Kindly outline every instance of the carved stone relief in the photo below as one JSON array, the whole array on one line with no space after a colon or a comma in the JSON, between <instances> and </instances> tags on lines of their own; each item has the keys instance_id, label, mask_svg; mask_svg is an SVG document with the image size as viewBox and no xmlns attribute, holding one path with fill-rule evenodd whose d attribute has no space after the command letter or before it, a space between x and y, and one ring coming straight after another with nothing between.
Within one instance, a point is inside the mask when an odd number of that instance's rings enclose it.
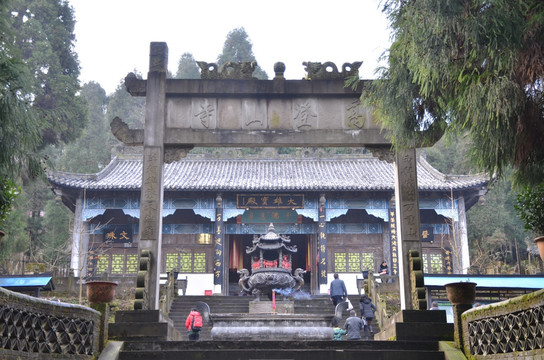
<instances>
[{"instance_id":1,"label":"carved stone relief","mask_svg":"<svg viewBox=\"0 0 544 360\"><path fill-rule=\"evenodd\" d=\"M192 128L201 129L212 129L216 127L217 110L216 105L215 99L199 99L192 102Z\"/></svg>"},{"instance_id":2,"label":"carved stone relief","mask_svg":"<svg viewBox=\"0 0 544 360\"><path fill-rule=\"evenodd\" d=\"M307 99L305 100L295 101L293 104L293 126L295 130L303 131L312 129L317 127L317 120L318 114L316 110L316 101L311 99Z\"/></svg>"},{"instance_id":3,"label":"carved stone relief","mask_svg":"<svg viewBox=\"0 0 544 360\"><path fill-rule=\"evenodd\" d=\"M252 99L245 99L242 104L243 114L243 124L242 128L249 129L261 129L266 128L267 123L266 118L267 109L265 101L260 101Z\"/></svg>"},{"instance_id":4,"label":"carved stone relief","mask_svg":"<svg viewBox=\"0 0 544 360\"><path fill-rule=\"evenodd\" d=\"M359 99L355 99L346 103L345 108L345 126L350 129L362 129L365 124L365 118L363 115L363 109Z\"/></svg>"}]
</instances>

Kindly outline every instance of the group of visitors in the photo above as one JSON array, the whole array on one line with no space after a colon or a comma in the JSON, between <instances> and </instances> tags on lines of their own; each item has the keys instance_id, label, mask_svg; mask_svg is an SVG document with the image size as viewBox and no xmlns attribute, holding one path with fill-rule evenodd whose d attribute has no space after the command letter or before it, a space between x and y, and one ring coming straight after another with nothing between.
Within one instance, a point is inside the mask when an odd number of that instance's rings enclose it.
<instances>
[{"instance_id":1,"label":"group of visitors","mask_svg":"<svg viewBox=\"0 0 544 360\"><path fill-rule=\"evenodd\" d=\"M364 331L364 336L367 341L373 333L372 322L374 318L374 313L377 309L368 296L364 294L360 297L359 306L361 317L359 318L355 310L350 309L350 317L345 321L344 330L339 327L338 319L334 318L333 322L334 336L334 340L341 340L344 334L347 340L361 340L361 331ZM201 330L203 324L202 317L196 308L192 308L186 320L185 324L188 334L189 340L199 340ZM347 290L344 281L339 278L339 274L335 273L334 278L330 285L330 299L333 303L335 307L341 302L347 300Z\"/></svg>"},{"instance_id":2,"label":"group of visitors","mask_svg":"<svg viewBox=\"0 0 544 360\"><path fill-rule=\"evenodd\" d=\"M345 335L347 340L362 340L361 331L363 331L365 340L368 340L373 334L372 322L374 318L374 313L377 309L369 297L365 293L360 297L359 306L361 317L359 318L355 310L350 310L350 316L345 322L343 329L339 327L339 323L336 317L333 320L333 327L334 333L333 340L342 340L342 336ZM343 280L339 279L339 274L335 273L334 278L330 285L330 299L333 303L335 307L342 301L347 300L347 292L345 284Z\"/></svg>"}]
</instances>

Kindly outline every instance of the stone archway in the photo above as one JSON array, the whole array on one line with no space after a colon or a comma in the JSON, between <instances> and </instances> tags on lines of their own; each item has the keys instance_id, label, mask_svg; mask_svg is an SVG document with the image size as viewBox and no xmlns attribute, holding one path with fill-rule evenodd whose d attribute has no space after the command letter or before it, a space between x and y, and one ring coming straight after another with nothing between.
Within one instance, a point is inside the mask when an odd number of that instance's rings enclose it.
<instances>
[{"instance_id":1,"label":"stone archway","mask_svg":"<svg viewBox=\"0 0 544 360\"><path fill-rule=\"evenodd\" d=\"M344 64L340 72L333 63L305 63L309 80L286 80L283 75L285 65L276 62L274 80L258 80L252 77L254 63L231 64L219 69L216 64L198 63L202 70L201 80L166 79L168 55L167 43L155 42L150 45L150 64L147 80L140 80L130 73L124 81L131 96L146 96L146 112L144 129L131 129L118 117L111 122L112 133L126 145L143 146L144 151L141 198L139 249L149 249L151 273L148 292L148 309L158 309L159 265L162 237L163 163L179 159L195 146L226 147L286 147L290 146L323 147L365 147L381 158L386 157L395 163L397 227L399 245L399 261L401 288L401 305L403 309L413 309L408 256L409 250L421 251L418 195L415 148L393 156L383 130L373 121L372 109L362 107L359 100L367 82L362 81L357 89L346 88L343 80L348 76L357 74L360 63ZM223 254L224 241L222 199L218 196L216 214L215 253ZM221 287L225 260L218 256L214 261L215 284ZM326 234L318 233L318 247L326 249ZM326 261L319 270L327 267Z\"/></svg>"}]
</instances>

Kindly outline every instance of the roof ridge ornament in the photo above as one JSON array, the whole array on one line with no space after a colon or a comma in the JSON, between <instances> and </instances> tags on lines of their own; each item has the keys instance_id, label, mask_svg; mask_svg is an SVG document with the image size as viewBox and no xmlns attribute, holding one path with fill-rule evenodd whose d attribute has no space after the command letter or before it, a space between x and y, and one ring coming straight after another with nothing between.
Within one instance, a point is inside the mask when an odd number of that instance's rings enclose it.
<instances>
[{"instance_id":1,"label":"roof ridge ornament","mask_svg":"<svg viewBox=\"0 0 544 360\"><path fill-rule=\"evenodd\" d=\"M337 67L333 62L328 61L323 63L319 62L304 62L301 64L305 66L305 71L307 72L306 79L308 80L341 79L345 79L352 76L359 76L358 70L362 64L362 61L358 61L350 63L345 62L342 66L342 70L340 73Z\"/></svg>"},{"instance_id":2,"label":"roof ridge ornament","mask_svg":"<svg viewBox=\"0 0 544 360\"><path fill-rule=\"evenodd\" d=\"M201 61L196 61L201 70L201 79L234 79L249 80L256 79L253 75L253 73L258 66L256 61L244 62L234 62L230 61L220 66L216 63L209 63Z\"/></svg>"}]
</instances>

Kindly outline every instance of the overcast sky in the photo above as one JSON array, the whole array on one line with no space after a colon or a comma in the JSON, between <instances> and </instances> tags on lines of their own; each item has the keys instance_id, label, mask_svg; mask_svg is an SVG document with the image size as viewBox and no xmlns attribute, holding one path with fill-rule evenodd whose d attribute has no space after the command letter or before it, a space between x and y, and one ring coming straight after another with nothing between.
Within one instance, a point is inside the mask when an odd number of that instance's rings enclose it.
<instances>
[{"instance_id":1,"label":"overcast sky","mask_svg":"<svg viewBox=\"0 0 544 360\"><path fill-rule=\"evenodd\" d=\"M344 62L364 61L359 73L365 78L373 78L378 58L389 47L389 34L386 17L382 14L378 0L348 0L344 1L300 0L253 1L231 0L184 1L179 0L68 0L75 10L76 26L76 50L80 59L82 84L91 81L99 82L108 94L112 93L128 73L137 68L147 79L150 41L167 42L169 50L169 69L174 73L181 54L189 51L197 61L215 62L222 49L227 34L235 28L244 27L253 45L253 51L258 63L267 73L269 78L273 78L273 63L281 61L286 64L285 78L290 79L301 79L305 74L302 61L326 62L331 60L340 68Z\"/></svg>"}]
</instances>

